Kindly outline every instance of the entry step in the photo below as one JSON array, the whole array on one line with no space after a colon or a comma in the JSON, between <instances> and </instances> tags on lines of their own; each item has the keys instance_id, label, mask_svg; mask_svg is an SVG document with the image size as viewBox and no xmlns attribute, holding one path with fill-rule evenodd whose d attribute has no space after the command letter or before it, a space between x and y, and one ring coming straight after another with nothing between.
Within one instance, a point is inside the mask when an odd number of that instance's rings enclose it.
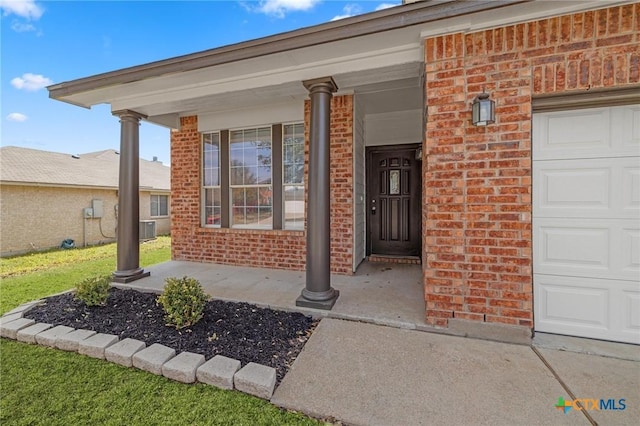
<instances>
[{"instance_id":1,"label":"entry step","mask_svg":"<svg viewBox=\"0 0 640 426\"><path fill-rule=\"evenodd\" d=\"M421 258L418 256L407 256L387 255L383 255L373 254L367 257L369 262L384 263L409 264L421 264Z\"/></svg>"}]
</instances>

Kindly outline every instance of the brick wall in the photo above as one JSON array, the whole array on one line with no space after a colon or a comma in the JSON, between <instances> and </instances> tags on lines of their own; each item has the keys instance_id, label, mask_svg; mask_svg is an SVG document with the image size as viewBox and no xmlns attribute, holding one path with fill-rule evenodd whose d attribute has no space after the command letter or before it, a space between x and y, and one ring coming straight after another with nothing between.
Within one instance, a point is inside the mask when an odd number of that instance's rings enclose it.
<instances>
[{"instance_id":1,"label":"brick wall","mask_svg":"<svg viewBox=\"0 0 640 426\"><path fill-rule=\"evenodd\" d=\"M629 5L569 15L471 33L459 33L430 38L425 41L427 122L424 170L424 277L427 323L444 327L451 318L501 323L533 327L531 197L531 99L533 95L561 92L578 92L590 89L638 84L640 61L640 4ZM486 127L474 127L471 123L470 103L484 88L496 102L496 123Z\"/></svg>"},{"instance_id":2,"label":"brick wall","mask_svg":"<svg viewBox=\"0 0 640 426\"><path fill-rule=\"evenodd\" d=\"M181 118L181 129L171 133L172 185L171 205L172 209L172 259L269 268L303 270L306 262L306 231L203 228L201 224L200 135L197 130L197 116ZM353 98L349 96L335 96L332 101L331 134L331 200L332 228L331 232L332 254L331 268L334 273L351 274L353 236L352 211L352 154ZM308 153L309 103L305 102L305 125L306 153L305 182L308 166Z\"/></svg>"}]
</instances>

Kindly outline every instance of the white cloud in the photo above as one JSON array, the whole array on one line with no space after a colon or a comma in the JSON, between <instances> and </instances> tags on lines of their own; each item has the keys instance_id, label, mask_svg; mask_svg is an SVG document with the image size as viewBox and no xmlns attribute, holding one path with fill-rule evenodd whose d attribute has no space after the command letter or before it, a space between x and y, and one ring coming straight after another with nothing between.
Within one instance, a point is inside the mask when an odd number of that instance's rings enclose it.
<instances>
[{"instance_id":1,"label":"white cloud","mask_svg":"<svg viewBox=\"0 0 640 426\"><path fill-rule=\"evenodd\" d=\"M390 8L393 7L397 6L401 3L380 3L375 9L375 11L377 11Z\"/></svg>"},{"instance_id":2,"label":"white cloud","mask_svg":"<svg viewBox=\"0 0 640 426\"><path fill-rule=\"evenodd\" d=\"M255 11L280 18L284 18L287 12L296 11L306 11L311 9L322 0L260 0L257 7L250 6L246 3L240 3L249 10Z\"/></svg>"},{"instance_id":3,"label":"white cloud","mask_svg":"<svg viewBox=\"0 0 640 426\"><path fill-rule=\"evenodd\" d=\"M42 16L44 9L33 0L0 0L0 7L3 11L5 16L8 15L14 14L20 17L30 20L38 20Z\"/></svg>"},{"instance_id":4,"label":"white cloud","mask_svg":"<svg viewBox=\"0 0 640 426\"><path fill-rule=\"evenodd\" d=\"M17 21L14 21L11 26L12 30L19 33L24 32L36 31L36 27L29 23L25 23Z\"/></svg>"},{"instance_id":5,"label":"white cloud","mask_svg":"<svg viewBox=\"0 0 640 426\"><path fill-rule=\"evenodd\" d=\"M338 15L333 17L331 20L332 21L343 19L357 15L362 13L362 10L360 6L356 4L348 4L343 7L343 14Z\"/></svg>"},{"instance_id":6,"label":"white cloud","mask_svg":"<svg viewBox=\"0 0 640 426\"><path fill-rule=\"evenodd\" d=\"M7 115L6 119L10 121L17 122L22 122L26 121L28 117L25 115L21 113L14 112Z\"/></svg>"},{"instance_id":7,"label":"white cloud","mask_svg":"<svg viewBox=\"0 0 640 426\"><path fill-rule=\"evenodd\" d=\"M53 83L50 79L42 75L38 75L30 73L26 73L21 77L17 77L11 80L11 83L15 88L28 91L36 91L41 89Z\"/></svg>"}]
</instances>

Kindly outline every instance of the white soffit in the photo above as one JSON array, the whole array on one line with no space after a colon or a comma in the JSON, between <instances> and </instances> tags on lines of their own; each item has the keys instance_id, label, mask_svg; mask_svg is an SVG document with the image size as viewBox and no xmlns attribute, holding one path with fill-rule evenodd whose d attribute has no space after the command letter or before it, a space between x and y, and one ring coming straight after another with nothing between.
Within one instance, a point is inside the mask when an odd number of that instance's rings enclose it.
<instances>
[{"instance_id":1,"label":"white soffit","mask_svg":"<svg viewBox=\"0 0 640 426\"><path fill-rule=\"evenodd\" d=\"M304 120L304 107L303 100L301 100L277 104L272 104L239 110L229 110L213 113L207 113L198 115L198 131L202 132L215 131L223 129L230 129L244 127L255 127L263 125L270 125L274 123L281 123L300 122Z\"/></svg>"},{"instance_id":2,"label":"white soffit","mask_svg":"<svg viewBox=\"0 0 640 426\"><path fill-rule=\"evenodd\" d=\"M140 108L144 106L205 96L295 82L325 76L370 70L405 64L422 62L424 58L422 43L415 27L411 27L279 53L187 72L178 73L72 95L66 99L80 105L89 106L104 102L111 103L113 110Z\"/></svg>"}]
</instances>

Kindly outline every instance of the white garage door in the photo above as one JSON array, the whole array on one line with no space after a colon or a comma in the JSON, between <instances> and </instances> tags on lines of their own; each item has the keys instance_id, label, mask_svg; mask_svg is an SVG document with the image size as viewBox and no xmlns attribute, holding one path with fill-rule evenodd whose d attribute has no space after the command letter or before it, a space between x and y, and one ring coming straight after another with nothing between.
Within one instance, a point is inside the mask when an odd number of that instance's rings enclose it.
<instances>
[{"instance_id":1,"label":"white garage door","mask_svg":"<svg viewBox=\"0 0 640 426\"><path fill-rule=\"evenodd\" d=\"M640 344L640 105L633 105L533 114L533 225L535 329L539 331Z\"/></svg>"}]
</instances>

